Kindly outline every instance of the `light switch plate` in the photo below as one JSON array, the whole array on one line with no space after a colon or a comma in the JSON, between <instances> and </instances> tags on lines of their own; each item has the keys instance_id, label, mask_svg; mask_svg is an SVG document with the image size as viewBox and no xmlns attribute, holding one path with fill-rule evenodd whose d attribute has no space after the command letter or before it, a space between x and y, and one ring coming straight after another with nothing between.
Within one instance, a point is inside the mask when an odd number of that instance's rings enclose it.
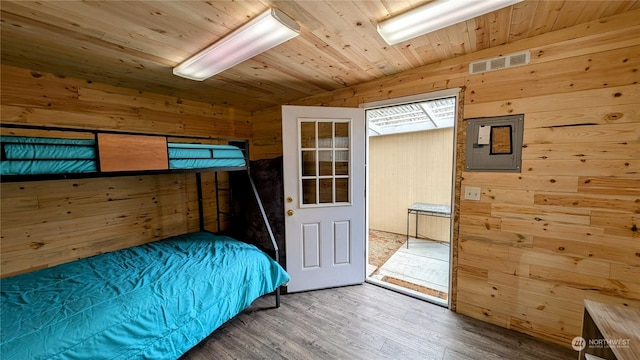
<instances>
[{"instance_id":1,"label":"light switch plate","mask_svg":"<svg viewBox=\"0 0 640 360\"><path fill-rule=\"evenodd\" d=\"M464 192L464 199L467 200L474 200L478 201L480 200L481 188L477 187L470 187L466 186Z\"/></svg>"}]
</instances>

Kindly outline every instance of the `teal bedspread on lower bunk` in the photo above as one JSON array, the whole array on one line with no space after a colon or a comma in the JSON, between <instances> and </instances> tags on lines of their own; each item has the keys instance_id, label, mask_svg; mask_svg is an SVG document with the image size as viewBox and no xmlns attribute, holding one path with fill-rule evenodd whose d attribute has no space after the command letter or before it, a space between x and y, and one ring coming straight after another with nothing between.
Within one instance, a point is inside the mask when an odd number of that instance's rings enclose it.
<instances>
[{"instance_id":1,"label":"teal bedspread on lower bunk","mask_svg":"<svg viewBox=\"0 0 640 360\"><path fill-rule=\"evenodd\" d=\"M203 232L197 232L77 261L1 280L1 314L0 351L3 359L125 359L137 358L160 359L175 359L206 337L216 328L246 308L257 298L272 291L289 280L288 274L272 259L254 246L230 238Z\"/></svg>"}]
</instances>

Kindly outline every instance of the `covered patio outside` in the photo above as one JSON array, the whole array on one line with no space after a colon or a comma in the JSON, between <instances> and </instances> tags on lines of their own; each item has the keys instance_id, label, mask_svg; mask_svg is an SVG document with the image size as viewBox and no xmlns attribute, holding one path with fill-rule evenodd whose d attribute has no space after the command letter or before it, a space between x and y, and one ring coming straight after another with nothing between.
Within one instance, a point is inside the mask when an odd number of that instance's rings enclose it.
<instances>
[{"instance_id":1,"label":"covered patio outside","mask_svg":"<svg viewBox=\"0 0 640 360\"><path fill-rule=\"evenodd\" d=\"M446 306L449 286L449 249L451 226L451 219L442 217L409 215L411 204L420 203L450 206L452 194L454 144L455 96L368 110L366 114L369 128L369 228L368 281L380 284L387 287ZM407 223L411 216L409 245L407 249Z\"/></svg>"}]
</instances>

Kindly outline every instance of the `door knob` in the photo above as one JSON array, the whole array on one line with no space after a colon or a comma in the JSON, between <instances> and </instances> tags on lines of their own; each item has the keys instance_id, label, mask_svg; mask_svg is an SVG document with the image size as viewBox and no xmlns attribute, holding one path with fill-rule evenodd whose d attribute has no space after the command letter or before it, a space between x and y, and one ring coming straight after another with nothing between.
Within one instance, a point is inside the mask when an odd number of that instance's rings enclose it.
<instances>
[{"instance_id":1,"label":"door knob","mask_svg":"<svg viewBox=\"0 0 640 360\"><path fill-rule=\"evenodd\" d=\"M292 216L294 214L294 210L290 209L287 211L287 214L288 216Z\"/></svg>"},{"instance_id":2,"label":"door knob","mask_svg":"<svg viewBox=\"0 0 640 360\"><path fill-rule=\"evenodd\" d=\"M287 196L287 202L291 203L292 201L293 203L293 199L290 195L288 198Z\"/></svg>"}]
</instances>

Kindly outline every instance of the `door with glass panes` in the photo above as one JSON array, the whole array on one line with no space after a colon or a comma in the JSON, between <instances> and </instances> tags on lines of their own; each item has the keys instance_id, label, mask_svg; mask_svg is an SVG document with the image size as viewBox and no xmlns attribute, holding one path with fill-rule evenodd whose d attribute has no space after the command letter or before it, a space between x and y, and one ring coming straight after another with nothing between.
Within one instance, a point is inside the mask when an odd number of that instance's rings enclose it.
<instances>
[{"instance_id":1,"label":"door with glass panes","mask_svg":"<svg viewBox=\"0 0 640 360\"><path fill-rule=\"evenodd\" d=\"M363 109L319 107L283 106L282 112L285 214L287 272L292 276L287 288L289 292L301 291L362 283L365 277L365 122Z\"/></svg>"}]
</instances>

